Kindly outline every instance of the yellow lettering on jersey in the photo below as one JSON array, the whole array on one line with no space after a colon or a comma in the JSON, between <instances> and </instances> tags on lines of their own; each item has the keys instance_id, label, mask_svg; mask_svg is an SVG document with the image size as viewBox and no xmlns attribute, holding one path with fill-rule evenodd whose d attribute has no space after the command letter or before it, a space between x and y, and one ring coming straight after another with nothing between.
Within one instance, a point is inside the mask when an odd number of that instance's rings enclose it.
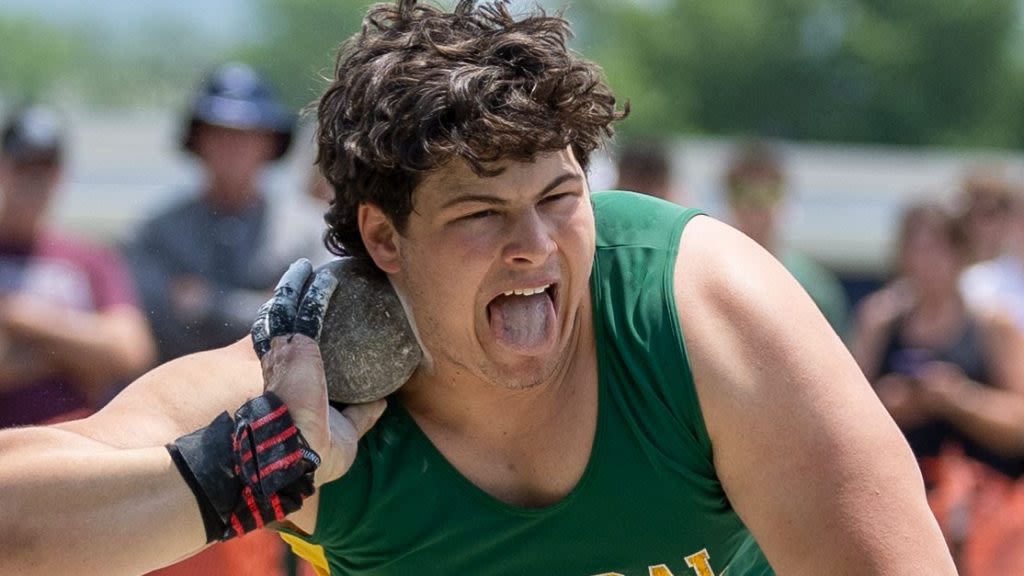
<instances>
[{"instance_id":1,"label":"yellow lettering on jersey","mask_svg":"<svg viewBox=\"0 0 1024 576\"><path fill-rule=\"evenodd\" d=\"M280 537L291 546L293 552L310 563L318 576L330 576L330 572L324 549L320 546L309 543L295 536L284 533L279 533Z\"/></svg>"},{"instance_id":2,"label":"yellow lettering on jersey","mask_svg":"<svg viewBox=\"0 0 1024 576\"><path fill-rule=\"evenodd\" d=\"M701 550L701 551L686 557L685 560L688 566L694 569L695 574L698 576L715 576L713 571L709 563L709 555L706 549Z\"/></svg>"},{"instance_id":3,"label":"yellow lettering on jersey","mask_svg":"<svg viewBox=\"0 0 1024 576\"><path fill-rule=\"evenodd\" d=\"M664 564L654 566L649 566L649 576L674 576L670 569Z\"/></svg>"}]
</instances>

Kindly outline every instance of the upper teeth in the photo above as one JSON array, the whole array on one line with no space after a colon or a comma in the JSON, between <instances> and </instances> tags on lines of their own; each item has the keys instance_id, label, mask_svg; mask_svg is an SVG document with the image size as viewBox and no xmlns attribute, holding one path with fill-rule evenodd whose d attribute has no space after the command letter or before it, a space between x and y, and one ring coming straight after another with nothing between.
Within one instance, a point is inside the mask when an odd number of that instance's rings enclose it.
<instances>
[{"instance_id":1,"label":"upper teeth","mask_svg":"<svg viewBox=\"0 0 1024 576\"><path fill-rule=\"evenodd\" d=\"M523 296L528 296L541 293L551 286L550 284L535 288L520 289L512 290L504 292L505 297L506 296L518 295Z\"/></svg>"}]
</instances>

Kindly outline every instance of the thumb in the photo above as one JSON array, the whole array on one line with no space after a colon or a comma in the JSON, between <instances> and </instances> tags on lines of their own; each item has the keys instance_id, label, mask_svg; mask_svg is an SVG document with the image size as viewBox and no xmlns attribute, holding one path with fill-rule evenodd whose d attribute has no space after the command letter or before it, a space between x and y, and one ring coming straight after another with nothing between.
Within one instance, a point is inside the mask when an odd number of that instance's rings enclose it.
<instances>
[{"instance_id":1,"label":"thumb","mask_svg":"<svg viewBox=\"0 0 1024 576\"><path fill-rule=\"evenodd\" d=\"M350 405L342 411L342 415L350 421L353 425L359 438L361 438L377 421L383 413L387 405L386 400L382 399L370 403Z\"/></svg>"},{"instance_id":2,"label":"thumb","mask_svg":"<svg viewBox=\"0 0 1024 576\"><path fill-rule=\"evenodd\" d=\"M356 442L375 424L386 408L386 401L382 399L370 403L349 405L340 412L330 406L329 413L331 436L343 442Z\"/></svg>"},{"instance_id":3,"label":"thumb","mask_svg":"<svg viewBox=\"0 0 1024 576\"><path fill-rule=\"evenodd\" d=\"M387 405L383 399L368 404L350 405L340 412L332 406L328 408L328 416L332 446L331 457L327 458L317 470L315 480L316 486L331 481L346 473L354 461L356 454L356 447L359 440L377 421Z\"/></svg>"}]
</instances>

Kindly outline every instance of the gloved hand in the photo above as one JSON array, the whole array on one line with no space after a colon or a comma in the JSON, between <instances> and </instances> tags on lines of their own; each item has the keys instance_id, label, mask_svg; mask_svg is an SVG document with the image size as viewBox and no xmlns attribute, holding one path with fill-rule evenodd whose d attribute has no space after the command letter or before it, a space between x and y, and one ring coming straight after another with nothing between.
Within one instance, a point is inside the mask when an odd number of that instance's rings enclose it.
<instances>
[{"instance_id":1,"label":"gloved hand","mask_svg":"<svg viewBox=\"0 0 1024 576\"><path fill-rule=\"evenodd\" d=\"M318 342L329 300L339 281L329 268L323 268L314 276L310 261L303 259L293 264L281 279L272 297L260 310L251 332L253 344L263 369L265 389L281 398L289 408L296 425L312 449L321 456L321 464L315 473L314 484L318 486L340 477L353 463L359 438L376 422L386 405L384 400L347 406L341 412L329 406L326 381Z\"/></svg>"}]
</instances>

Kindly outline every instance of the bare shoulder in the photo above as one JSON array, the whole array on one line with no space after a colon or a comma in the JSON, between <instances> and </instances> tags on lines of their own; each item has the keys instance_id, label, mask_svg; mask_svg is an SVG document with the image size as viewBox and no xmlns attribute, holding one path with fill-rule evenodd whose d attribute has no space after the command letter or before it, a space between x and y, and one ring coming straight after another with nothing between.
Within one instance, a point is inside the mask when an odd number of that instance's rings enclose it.
<instances>
[{"instance_id":1,"label":"bare shoulder","mask_svg":"<svg viewBox=\"0 0 1024 576\"><path fill-rule=\"evenodd\" d=\"M941 538L927 507L920 478L911 453L848 351L802 288L772 256L738 231L711 218L700 217L684 228L675 271L677 312L686 340L699 403L712 443L716 472L736 511L752 531L779 574L860 574L911 573L911 566L930 566L935 574L948 573L948 561ZM914 542L918 542L895 550L891 542Z\"/></svg>"},{"instance_id":2,"label":"bare shoulder","mask_svg":"<svg viewBox=\"0 0 1024 576\"><path fill-rule=\"evenodd\" d=\"M772 398L789 397L790 403L799 398L826 412L833 405L850 401L853 394L859 402L871 401L874 397L839 337L835 334L810 298L779 262L760 246L732 227L707 217L693 219L682 235L675 273L675 291L679 316L693 365L697 389L712 438L728 433L728 429L719 430L718 422L731 419L731 414L715 415L718 410L739 410L751 403L759 405Z\"/></svg>"},{"instance_id":3,"label":"bare shoulder","mask_svg":"<svg viewBox=\"0 0 1024 576\"><path fill-rule=\"evenodd\" d=\"M261 393L263 386L260 365L247 338L226 347L185 356L157 367L140 377L126 388L103 409L89 418L60 425L60 427L116 447L136 447L161 445L207 424L218 414L224 411L232 412L246 400Z\"/></svg>"},{"instance_id":4,"label":"bare shoulder","mask_svg":"<svg viewBox=\"0 0 1024 576\"><path fill-rule=\"evenodd\" d=\"M767 360L773 355L800 356L788 347L798 343L803 353L845 351L845 347L803 289L776 259L754 242L732 227L708 217L698 217L689 224L682 235L675 271L675 293L679 307L679 315L690 346L714 354L725 346L730 354L749 356L748 360ZM838 354L835 363L844 364L847 354Z\"/></svg>"}]
</instances>

